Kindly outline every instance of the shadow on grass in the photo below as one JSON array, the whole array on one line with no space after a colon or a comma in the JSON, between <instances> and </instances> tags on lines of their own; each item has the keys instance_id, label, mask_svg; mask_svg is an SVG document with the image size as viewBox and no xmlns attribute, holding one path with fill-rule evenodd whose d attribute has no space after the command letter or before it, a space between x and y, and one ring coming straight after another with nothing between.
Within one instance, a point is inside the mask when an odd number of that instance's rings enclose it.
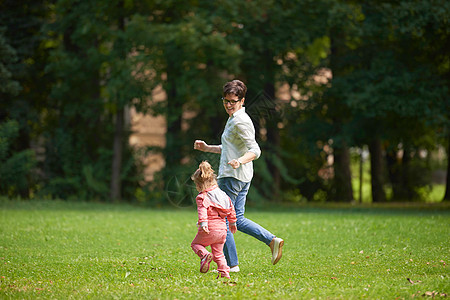
<instances>
[{"instance_id":1,"label":"shadow on grass","mask_svg":"<svg viewBox=\"0 0 450 300\"><path fill-rule=\"evenodd\" d=\"M65 211L69 210L78 211L133 211L143 209L147 209L129 204L123 203L104 203L100 202L78 201L49 200L43 200L33 199L29 200L0 198L0 209L21 210L46 210L59 211L57 210Z\"/></svg>"},{"instance_id":2,"label":"shadow on grass","mask_svg":"<svg viewBox=\"0 0 450 300\"><path fill-rule=\"evenodd\" d=\"M269 203L252 208L251 206L247 206L247 211L261 211L280 212L284 213L288 212L297 213L344 213L373 214L415 214L419 215L426 214L450 215L450 202L432 203L404 202L378 203L340 203L328 202L326 203L312 203L292 204L282 203L284 204L274 203Z\"/></svg>"},{"instance_id":3,"label":"shadow on grass","mask_svg":"<svg viewBox=\"0 0 450 300\"><path fill-rule=\"evenodd\" d=\"M425 214L450 215L450 202L430 203L420 203L416 202L363 204L339 203L303 203L299 204L289 203L275 203L267 202L255 205L247 204L246 208L246 212L296 213L336 213L379 214L412 214L421 215ZM168 203L167 206L157 207L146 206L141 204L125 203L106 203L82 201L77 202L73 201L53 200L35 200L9 199L4 197L0 197L0 210L8 209L11 210L57 210L65 211L69 210L80 211L126 211L147 210L170 211L195 211L195 207L182 208L174 207Z\"/></svg>"}]
</instances>

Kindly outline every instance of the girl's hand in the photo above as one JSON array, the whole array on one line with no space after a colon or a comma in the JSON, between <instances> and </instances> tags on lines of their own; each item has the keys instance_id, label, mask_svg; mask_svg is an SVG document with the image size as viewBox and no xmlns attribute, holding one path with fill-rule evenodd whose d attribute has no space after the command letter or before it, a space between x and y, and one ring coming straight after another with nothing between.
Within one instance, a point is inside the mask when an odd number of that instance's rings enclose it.
<instances>
[{"instance_id":1,"label":"girl's hand","mask_svg":"<svg viewBox=\"0 0 450 300\"><path fill-rule=\"evenodd\" d=\"M202 229L205 233L209 234L209 230L207 225L203 226L202 225Z\"/></svg>"},{"instance_id":2,"label":"girl's hand","mask_svg":"<svg viewBox=\"0 0 450 300\"><path fill-rule=\"evenodd\" d=\"M208 145L203 141L201 140L196 140L194 143L194 149L201 151L206 151Z\"/></svg>"},{"instance_id":3,"label":"girl's hand","mask_svg":"<svg viewBox=\"0 0 450 300\"><path fill-rule=\"evenodd\" d=\"M237 230L237 226L235 225L231 225L229 226L230 230L230 231L232 234L236 233Z\"/></svg>"}]
</instances>

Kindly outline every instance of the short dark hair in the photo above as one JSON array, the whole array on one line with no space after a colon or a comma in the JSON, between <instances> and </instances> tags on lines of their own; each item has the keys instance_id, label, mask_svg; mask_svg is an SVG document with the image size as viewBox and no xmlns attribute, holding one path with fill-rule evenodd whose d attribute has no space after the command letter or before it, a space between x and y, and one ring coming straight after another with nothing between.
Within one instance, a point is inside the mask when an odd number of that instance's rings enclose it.
<instances>
[{"instance_id":1,"label":"short dark hair","mask_svg":"<svg viewBox=\"0 0 450 300\"><path fill-rule=\"evenodd\" d=\"M247 89L246 85L241 81L239 80L233 80L231 81L226 83L223 88L223 94L224 98L227 95L232 94L236 96L240 99L244 98L246 93Z\"/></svg>"}]
</instances>

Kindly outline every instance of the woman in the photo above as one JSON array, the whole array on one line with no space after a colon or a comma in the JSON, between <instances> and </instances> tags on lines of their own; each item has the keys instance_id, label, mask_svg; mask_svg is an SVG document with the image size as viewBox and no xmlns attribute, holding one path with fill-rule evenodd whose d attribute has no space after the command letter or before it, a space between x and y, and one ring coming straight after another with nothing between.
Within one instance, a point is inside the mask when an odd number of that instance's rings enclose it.
<instances>
[{"instance_id":1,"label":"woman","mask_svg":"<svg viewBox=\"0 0 450 300\"><path fill-rule=\"evenodd\" d=\"M235 208L237 220L237 229L256 238L269 246L272 252L272 264L276 264L281 259L284 241L273 234L258 224L244 217L246 197L253 177L253 165L252 161L260 157L261 152L260 148L255 139L255 130L253 124L244 107L245 97L247 89L244 83L238 80L233 80L225 84L223 88L223 95L222 99L224 107L229 116L228 120L221 138L221 145L209 145L201 140L196 140L194 144L194 149L202 151L221 154L218 177L218 185L231 199ZM235 243L233 235L228 228L227 236L224 248L224 253L231 272L239 272L239 265Z\"/></svg>"}]
</instances>

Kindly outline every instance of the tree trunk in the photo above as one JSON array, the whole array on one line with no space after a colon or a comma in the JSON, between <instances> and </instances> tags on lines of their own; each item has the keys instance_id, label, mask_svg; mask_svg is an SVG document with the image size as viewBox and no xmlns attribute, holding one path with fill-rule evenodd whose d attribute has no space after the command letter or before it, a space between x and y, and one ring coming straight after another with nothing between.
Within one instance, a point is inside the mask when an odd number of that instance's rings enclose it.
<instances>
[{"instance_id":1,"label":"tree trunk","mask_svg":"<svg viewBox=\"0 0 450 300\"><path fill-rule=\"evenodd\" d=\"M350 163L350 155L348 147L345 141L345 135L342 131L343 126L349 121L349 112L342 95L339 91L335 92L331 91L328 103L330 113L330 117L337 132L333 133L343 141L338 144L333 145L334 159L334 177L333 196L335 201L350 202L354 200L351 176ZM330 67L332 71L333 80L346 74L346 64L342 61L347 49L345 43L345 32L339 28L335 27L330 29L331 44Z\"/></svg>"},{"instance_id":2,"label":"tree trunk","mask_svg":"<svg viewBox=\"0 0 450 300\"><path fill-rule=\"evenodd\" d=\"M443 201L450 201L450 134L449 132L448 139L447 158L447 172L446 177L447 175L446 184L446 189Z\"/></svg>"},{"instance_id":3,"label":"tree trunk","mask_svg":"<svg viewBox=\"0 0 450 300\"><path fill-rule=\"evenodd\" d=\"M273 114L267 116L265 121L267 133L267 144L272 155L279 157L280 136L279 134L278 123L279 119L277 113L275 109L276 104L275 93L275 88L272 82L267 82L264 87L265 95L267 95L273 106ZM268 167L273 179L272 187L272 198L277 202L280 198L279 191L280 193L281 176L280 171L270 158L267 162L268 162Z\"/></svg>"},{"instance_id":4,"label":"tree trunk","mask_svg":"<svg viewBox=\"0 0 450 300\"><path fill-rule=\"evenodd\" d=\"M415 192L412 188L410 177L411 159L410 153L409 149L405 148L404 153L402 158L401 171L401 185L402 195L401 200L409 201L413 200L417 196Z\"/></svg>"},{"instance_id":5,"label":"tree trunk","mask_svg":"<svg viewBox=\"0 0 450 300\"><path fill-rule=\"evenodd\" d=\"M359 202L362 203L363 201L363 168L364 160L363 153L364 149L362 146L361 150L359 164Z\"/></svg>"},{"instance_id":6,"label":"tree trunk","mask_svg":"<svg viewBox=\"0 0 450 300\"><path fill-rule=\"evenodd\" d=\"M399 190L398 190L400 186L399 181L400 183L400 171L399 173L400 168L399 163L397 159L397 152L396 148L391 150L387 151L386 155L387 171L392 190L392 199L398 199L399 195L401 194Z\"/></svg>"},{"instance_id":7,"label":"tree trunk","mask_svg":"<svg viewBox=\"0 0 450 300\"><path fill-rule=\"evenodd\" d=\"M397 157L397 150L392 150L388 152L386 156L387 160L388 169L388 173L392 188L393 194L392 198L397 201L410 201L416 199L417 195L411 185L409 172L411 159L410 156L410 152L405 147L402 159L400 161Z\"/></svg>"},{"instance_id":8,"label":"tree trunk","mask_svg":"<svg viewBox=\"0 0 450 300\"><path fill-rule=\"evenodd\" d=\"M167 124L166 139L166 144L164 150L165 167L163 173L163 179L166 185L174 175L180 172L181 161L183 156L184 138L182 132L183 97L178 90L178 84L177 80L180 76L180 71L181 67L176 60L179 55L174 45L171 46L167 47L166 51L167 73L167 83L165 87L167 94L167 103L166 120Z\"/></svg>"},{"instance_id":9,"label":"tree trunk","mask_svg":"<svg viewBox=\"0 0 450 300\"><path fill-rule=\"evenodd\" d=\"M123 143L123 138L124 116L124 109L122 108L117 111L115 118L115 130L113 146L112 176L111 179L110 196L112 201L121 201L121 179L120 179L122 163Z\"/></svg>"},{"instance_id":10,"label":"tree trunk","mask_svg":"<svg viewBox=\"0 0 450 300\"><path fill-rule=\"evenodd\" d=\"M339 148L334 148L334 185L335 193L334 197L336 201L343 202L350 202L354 200L353 194L353 190L351 182L350 157L350 153L347 146L344 142Z\"/></svg>"},{"instance_id":11,"label":"tree trunk","mask_svg":"<svg viewBox=\"0 0 450 300\"><path fill-rule=\"evenodd\" d=\"M176 82L172 81L169 85L167 93L167 118L166 116L167 124L166 140L165 153L165 159L167 170L172 169L179 165L181 161L182 155L181 147L182 147L181 127L182 121L182 107L177 98L177 93ZM168 73L168 80L172 76Z\"/></svg>"},{"instance_id":12,"label":"tree trunk","mask_svg":"<svg viewBox=\"0 0 450 300\"><path fill-rule=\"evenodd\" d=\"M113 154L112 169L111 182L110 193L111 201L121 201L121 171L122 165L123 143L123 133L125 117L124 114L124 107L119 103L117 103L118 108L115 117L115 126L113 146ZM124 31L125 29L125 20L121 15L118 22L119 24L119 30ZM119 49L122 50L120 59L126 59L126 53L123 52L123 49ZM123 1L118 1L119 8L123 8L124 4Z\"/></svg>"},{"instance_id":13,"label":"tree trunk","mask_svg":"<svg viewBox=\"0 0 450 300\"><path fill-rule=\"evenodd\" d=\"M369 144L369 145L371 172L372 202L386 202L386 196L383 187L383 162L382 147L381 142L379 138L374 138Z\"/></svg>"}]
</instances>

